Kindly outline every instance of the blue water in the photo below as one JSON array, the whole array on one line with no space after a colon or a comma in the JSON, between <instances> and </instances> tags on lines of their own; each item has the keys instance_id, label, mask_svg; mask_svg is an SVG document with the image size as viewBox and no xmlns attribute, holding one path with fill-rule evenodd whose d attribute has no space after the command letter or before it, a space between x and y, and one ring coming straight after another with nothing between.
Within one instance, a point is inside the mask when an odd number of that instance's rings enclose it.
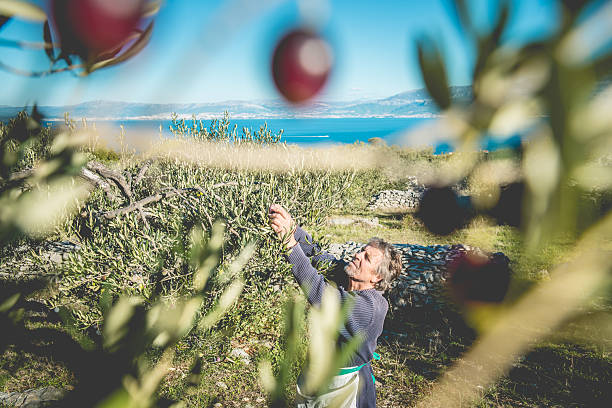
<instances>
[{"instance_id":1,"label":"blue water","mask_svg":"<svg viewBox=\"0 0 612 408\"><path fill-rule=\"evenodd\" d=\"M357 142L367 142L369 138L378 137L390 144L396 143L398 136L401 132L421 125L433 119L423 118L328 118L324 119L239 119L231 120L230 130L237 124L237 132L240 136L243 127L251 128L253 131L258 130L265 122L274 134L283 129L282 141L292 144L306 146L330 144L351 144ZM126 131L126 135L128 138L131 130L151 130L157 137L161 124L163 136L172 137L169 127L172 121L166 120L138 120L136 121L116 121L117 126L122 123ZM210 121L202 120L205 126L210 128ZM191 120L186 120L186 125L191 125Z\"/></svg>"},{"instance_id":2,"label":"blue water","mask_svg":"<svg viewBox=\"0 0 612 408\"><path fill-rule=\"evenodd\" d=\"M401 135L405 132L434 121L435 118L315 118L311 119L237 119L231 120L230 130L237 124L237 133L242 135L242 128L246 127L256 131L265 123L274 134L283 129L282 141L303 146L320 146L334 144L351 144L357 142L366 142L370 139L376 137L380 138L390 145L396 144L403 145ZM152 137L158 137L161 125L162 135L169 138L174 137L168 128L171 124L171 120L128 120L124 121L96 121L96 123L119 127L123 125L128 139L132 130L134 133L151 132ZM521 143L521 138L517 135L503 140L488 138L484 139L481 144L482 149L493 151L505 147L518 147ZM423 141L419 146L431 146L436 154L452 152L455 147L450 141L433 141ZM210 128L210 120L202 120L204 126ZM186 119L186 125L190 126L193 121Z\"/></svg>"}]
</instances>

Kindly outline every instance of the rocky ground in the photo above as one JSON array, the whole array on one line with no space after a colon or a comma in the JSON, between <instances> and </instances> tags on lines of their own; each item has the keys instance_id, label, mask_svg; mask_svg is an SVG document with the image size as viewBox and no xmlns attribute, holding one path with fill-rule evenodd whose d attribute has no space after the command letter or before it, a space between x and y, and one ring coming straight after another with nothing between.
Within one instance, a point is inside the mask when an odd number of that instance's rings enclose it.
<instances>
[{"instance_id":1,"label":"rocky ground","mask_svg":"<svg viewBox=\"0 0 612 408\"><path fill-rule=\"evenodd\" d=\"M475 251L482 252L478 249L459 244L455 245L434 245L428 246L405 244L396 244L395 247L402 253L403 271L395 282L389 293L389 299L394 309L429 306L435 309L442 307L444 301L439 296L439 290L448 277L447 265L456 257L467 251ZM365 245L364 243L349 242L342 244L331 244L328 252L340 259L350 260L357 251ZM488 255L503 259L507 266L509 259L501 253Z\"/></svg>"},{"instance_id":2,"label":"rocky ground","mask_svg":"<svg viewBox=\"0 0 612 408\"><path fill-rule=\"evenodd\" d=\"M59 241L57 242L49 241L43 243L36 247L24 244L16 248L12 256L8 259L4 259L0 265L0 277L9 277L15 279L26 279L29 277L37 277L44 275L53 274L54 267L60 264L65 260L73 253L77 253L81 248L79 244L68 241ZM34 254L36 256L26 256Z\"/></svg>"},{"instance_id":3,"label":"rocky ground","mask_svg":"<svg viewBox=\"0 0 612 408\"><path fill-rule=\"evenodd\" d=\"M404 269L389 293L389 298L392 309L402 309L430 307L434 309L442 308L444 301L439 295L439 290L448 278L447 265L457 256L466 251L479 250L465 245L436 245L396 244L395 247L401 252ZM4 262L0 267L0 274L10 274L14 277L26 277L30 275L53 274L54 269L72 254L79 254L80 244L68 241L42 243L35 251L37 262L20 262L31 257L24 256L34 250L26 244L16 249L17 256L11 262ZM369 210L416 210L421 195L425 188L412 178L406 190L384 190L371 198ZM43 407L52 407L64 392L51 386L18 393L0 393L0 406L39 408ZM365 243L349 242L331 244L328 251L339 259L350 259ZM377 217L333 217L328 220L329 225L345 225L356 223L364 227L382 227ZM229 356L247 365L251 362L245 351L239 348L233 348Z\"/></svg>"},{"instance_id":4,"label":"rocky ground","mask_svg":"<svg viewBox=\"0 0 612 408\"><path fill-rule=\"evenodd\" d=\"M395 244L396 248L402 253L402 257L404 269L391 290L389 298L394 308L418 307L429 306L436 308L440 306L436 297L438 290L448 277L446 266L463 251L479 251L479 249L460 244L452 245L434 245L426 246L414 244ZM20 265L16 269L15 265L5 264L2 268L18 274L32 274L33 267L42 268L51 272L53 266L61 263L71 254L78 254L80 245L67 241L61 242L50 242L43 245L38 254L40 261L39 265ZM366 244L351 241L344 243L332 243L327 251L340 259L350 260L355 253ZM370 225L377 223L376 219L369 220L364 218L364 220L347 220L351 222L358 222ZM510 261L500 252L497 256L505 258L506 263ZM24 252L23 248L19 250Z\"/></svg>"},{"instance_id":5,"label":"rocky ground","mask_svg":"<svg viewBox=\"0 0 612 408\"><path fill-rule=\"evenodd\" d=\"M24 392L14 392L8 393L0 392L0 406L6 406L18 408L49 408L54 407L59 408L61 405L57 402L62 399L66 392L52 386L34 389L31 389Z\"/></svg>"}]
</instances>

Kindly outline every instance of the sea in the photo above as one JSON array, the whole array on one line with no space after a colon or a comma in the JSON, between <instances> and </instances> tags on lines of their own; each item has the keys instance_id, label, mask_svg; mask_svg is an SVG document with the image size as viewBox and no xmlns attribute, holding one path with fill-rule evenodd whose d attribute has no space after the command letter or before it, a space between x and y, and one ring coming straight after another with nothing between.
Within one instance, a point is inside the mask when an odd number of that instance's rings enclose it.
<instances>
[{"instance_id":1,"label":"sea","mask_svg":"<svg viewBox=\"0 0 612 408\"><path fill-rule=\"evenodd\" d=\"M281 141L304 146L335 144L351 144L357 142L366 142L370 139L376 137L380 138L389 144L397 143L402 133L433 119L427 118L300 118L296 119L230 119L230 129L237 124L237 131L240 136L243 128L249 128L252 132L257 130L265 123L271 131L275 134L283 130ZM131 129L141 131L147 129L155 130L157 135L161 126L163 136L172 137L170 130L171 120L131 120L116 122L123 125L128 136ZM210 121L203 120L204 126L209 127ZM192 120L185 120L187 125L191 125Z\"/></svg>"},{"instance_id":2,"label":"sea","mask_svg":"<svg viewBox=\"0 0 612 408\"><path fill-rule=\"evenodd\" d=\"M386 144L413 147L431 147L435 154L446 153L453 151L454 147L451 143L443 140L431 141L425 140L419 141L417 146L412 140L411 145L406 144L405 134L427 124L432 124L437 118L413 118L310 118L276 119L230 119L230 129L237 125L237 133L241 134L243 128L249 128L252 132L257 130L265 123L274 134L283 129L281 141L305 147L311 147L341 144L351 144L361 142L367 143L371 138L381 138ZM151 132L152 137L165 137L170 138L174 137L170 130L171 120L116 120L114 121L92 121L99 125L119 129L122 125L125 132L125 137L129 143L130 132L139 134ZM518 141L513 139L502 141L485 140L482 145L482 149L493 150L510 145L520 144L520 137ZM210 120L203 120L204 126L210 128ZM185 121L187 126L192 124L191 119ZM53 126L59 122L49 122Z\"/></svg>"}]
</instances>

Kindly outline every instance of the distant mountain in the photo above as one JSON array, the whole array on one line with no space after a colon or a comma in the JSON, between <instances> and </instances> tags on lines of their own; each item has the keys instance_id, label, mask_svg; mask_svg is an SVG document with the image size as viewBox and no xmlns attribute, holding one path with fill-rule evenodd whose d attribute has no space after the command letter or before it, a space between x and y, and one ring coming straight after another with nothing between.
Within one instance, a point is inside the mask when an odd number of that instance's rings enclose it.
<instances>
[{"instance_id":1,"label":"distant mountain","mask_svg":"<svg viewBox=\"0 0 612 408\"><path fill-rule=\"evenodd\" d=\"M438 109L424 88L401 93L387 98L341 102L316 102L308 106L295 109L288 106L280 100L260 101L227 101L211 103L183 104L154 104L101 101L94 101L65 106L39 106L39 110L49 119L62 120L67 111L73 119L86 118L90 120L169 119L174 111L182 117L217 118L227 110L233 119L250 118L264 119L287 118L379 117L430 117L438 114ZM470 100L472 92L470 86L451 87L451 96L457 100ZM10 118L24 108L19 107L0 106L0 119Z\"/></svg>"}]
</instances>

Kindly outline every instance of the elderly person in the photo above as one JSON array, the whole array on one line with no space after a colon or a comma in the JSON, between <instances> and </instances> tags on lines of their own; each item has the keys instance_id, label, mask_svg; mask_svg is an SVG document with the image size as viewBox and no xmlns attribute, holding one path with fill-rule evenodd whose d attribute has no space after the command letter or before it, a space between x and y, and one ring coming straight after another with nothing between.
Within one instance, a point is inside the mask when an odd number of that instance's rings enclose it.
<instances>
[{"instance_id":1,"label":"elderly person","mask_svg":"<svg viewBox=\"0 0 612 408\"><path fill-rule=\"evenodd\" d=\"M334 395L344 395L342 407L376 407L376 393L372 368L370 362L374 356L378 338L382 332L388 304L382 293L398 275L402 267L400 254L392 245L378 238L374 238L356 254L349 263L339 260L321 250L308 233L296 226L291 216L281 205L273 204L269 211L270 224L279 238L284 240L287 251L287 259L291 263L294 276L306 294L310 304L320 304L325 289L330 285L316 268L323 261L330 261L343 269L345 281L337 286L333 286L341 302L351 302L353 306L339 334L338 346L341 347L356 335L361 335L364 340L356 353L352 356L347 368L343 368L333 380L328 394L321 396L309 396L302 393L298 382L298 407L323 407L330 403Z\"/></svg>"}]
</instances>

